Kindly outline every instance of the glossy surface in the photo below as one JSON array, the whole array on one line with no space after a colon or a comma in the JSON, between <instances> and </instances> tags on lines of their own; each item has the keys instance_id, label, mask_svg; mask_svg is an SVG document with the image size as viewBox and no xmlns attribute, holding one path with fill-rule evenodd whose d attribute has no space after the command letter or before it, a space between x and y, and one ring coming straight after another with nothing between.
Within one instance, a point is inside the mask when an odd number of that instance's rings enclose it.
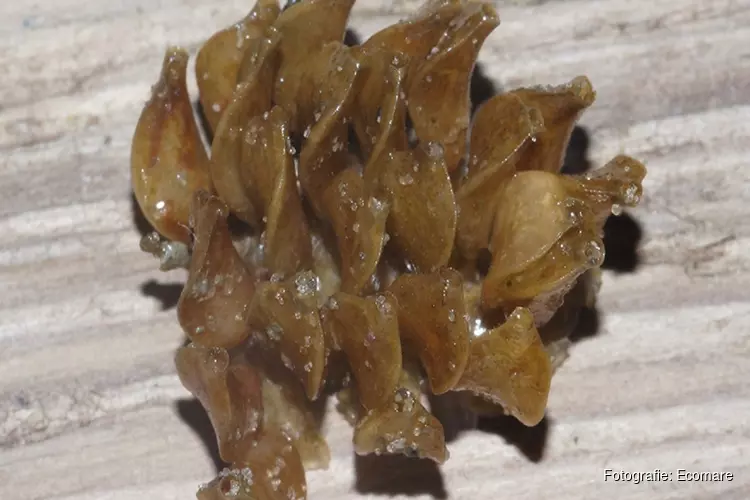
<instances>
[{"instance_id":1,"label":"glossy surface","mask_svg":"<svg viewBox=\"0 0 750 500\"><path fill-rule=\"evenodd\" d=\"M278 17L280 10L277 0L260 0L246 17L229 27L213 35L201 48L196 57L195 73L203 112L213 132L216 130L221 116L231 101L236 87L240 80L240 70L249 48L265 36L265 29Z\"/></svg>"},{"instance_id":2,"label":"glossy surface","mask_svg":"<svg viewBox=\"0 0 750 500\"><path fill-rule=\"evenodd\" d=\"M202 347L191 344L178 350L175 361L178 373L183 384L201 403L208 412L219 443L219 452L222 459L228 463L244 461L248 453L255 445L260 434L261 420L263 414L262 383L261 375L240 358L231 359L228 350L216 347Z\"/></svg>"},{"instance_id":3,"label":"glossy surface","mask_svg":"<svg viewBox=\"0 0 750 500\"><path fill-rule=\"evenodd\" d=\"M315 301L318 285L318 277L307 271L282 282L265 282L258 287L249 315L251 327L255 330L262 332L265 341L279 351L276 355L300 380L307 396L311 400L317 398L321 387L325 358L323 333Z\"/></svg>"},{"instance_id":4,"label":"glossy surface","mask_svg":"<svg viewBox=\"0 0 750 500\"><path fill-rule=\"evenodd\" d=\"M645 173L643 165L628 157L618 156L604 167L582 176L564 176L543 171L525 171L517 173L506 185L501 199L496 207L496 214L490 247L493 257L489 273L483 285L483 302L486 307L497 307L506 302L512 305L571 287L575 279L585 270L600 267L604 258L604 247L601 237L606 216L617 206L634 206L640 200L641 186ZM548 313L539 323L544 323L549 317Z\"/></svg>"},{"instance_id":5,"label":"glossy surface","mask_svg":"<svg viewBox=\"0 0 750 500\"><path fill-rule=\"evenodd\" d=\"M502 196L504 187L515 173L519 158L544 128L544 122L538 109L529 107L513 93L495 95L479 108L473 119L470 142L470 153L466 167L466 172L460 179L456 197L459 211L456 244L463 255L468 259L475 260L480 250L488 247L497 205Z\"/></svg>"},{"instance_id":6,"label":"glossy surface","mask_svg":"<svg viewBox=\"0 0 750 500\"><path fill-rule=\"evenodd\" d=\"M216 197L201 191L195 195L193 216L195 240L187 281L181 293L177 308L177 313L180 324L192 341L200 345L230 348L239 345L248 336L248 308L255 294L255 278L234 248L227 221L228 212L226 206Z\"/></svg>"},{"instance_id":7,"label":"glossy surface","mask_svg":"<svg viewBox=\"0 0 750 500\"><path fill-rule=\"evenodd\" d=\"M280 39L276 32L270 31L268 37L251 46L251 50L257 50L252 60L252 67L245 81L238 85L231 102L222 114L218 123L211 149L211 160L210 165L211 175L218 194L227 204L234 214L247 223L258 228L261 223L262 206L258 198L253 198L253 186L248 186L243 171L252 167L245 164L244 152L248 147L252 148L252 142L245 146L246 134L249 129L249 121L251 117L262 116L272 108L272 84L278 63L278 45Z\"/></svg>"},{"instance_id":8,"label":"glossy surface","mask_svg":"<svg viewBox=\"0 0 750 500\"><path fill-rule=\"evenodd\" d=\"M287 115L281 107L275 106L270 112L254 116L246 126L240 174L257 211L265 221L265 229L261 243L264 248L264 265L270 272L288 276L299 270L309 268L312 260L312 251L309 228L298 189Z\"/></svg>"},{"instance_id":9,"label":"glossy surface","mask_svg":"<svg viewBox=\"0 0 750 500\"><path fill-rule=\"evenodd\" d=\"M386 295L364 298L340 292L331 297L326 314L326 326L349 361L358 392L358 396L365 410L376 409L388 404L401 376L402 356L395 305L393 298Z\"/></svg>"},{"instance_id":10,"label":"glossy surface","mask_svg":"<svg viewBox=\"0 0 750 500\"><path fill-rule=\"evenodd\" d=\"M188 281L177 312L193 343L179 352L178 363L183 381L209 411L231 467L200 494L247 494L264 500L286 491L301 494L299 474L272 475L271 490L242 472L253 455L274 446L308 468L326 467L331 454L320 433L325 397L336 394L341 412L354 426L353 446L357 454L403 454L443 462L449 457L442 425L421 402L427 396L459 391L456 402L479 414L511 414L527 427L537 425L544 416L553 372L567 356L568 336L581 308L591 305L595 272L604 258L602 231L607 214L640 201L645 168L624 155L583 177L559 174L570 133L581 112L593 102L594 92L585 76L558 87L518 89L493 97L469 120L468 86L480 46L499 21L490 4L451 0L432 2L412 18L377 33L359 47L341 44L351 0L302 0L254 31L241 52L221 51L215 38L204 51L219 53L216 69L231 59L238 84L217 122L209 167L218 197L200 192L193 211L195 235ZM196 286L241 276L242 287L223 293L195 294ZM203 348L222 359L216 375L194 357ZM243 410L232 407L238 396L254 409L252 425L242 420ZM232 427L253 436L251 443L225 435ZM227 218L230 213L245 224L230 230ZM480 253L489 252L489 270L480 266ZM218 69L208 82L226 81ZM233 387L243 388L252 398L231 392ZM209 99L218 86L205 90Z\"/></svg>"},{"instance_id":11,"label":"glossy surface","mask_svg":"<svg viewBox=\"0 0 750 500\"><path fill-rule=\"evenodd\" d=\"M388 288L398 302L400 334L405 344L410 347L419 358L425 370L433 394L441 394L453 389L465 368L469 352L469 335L462 277L457 271L445 268L430 274L412 274L402 275Z\"/></svg>"},{"instance_id":12,"label":"glossy surface","mask_svg":"<svg viewBox=\"0 0 750 500\"><path fill-rule=\"evenodd\" d=\"M151 97L141 114L133 138L131 152L131 172L133 193L145 216L157 231L172 240L190 243L188 221L193 193L200 189L211 192L212 184L208 169L208 159L194 117L186 84L188 53L181 48L173 47L166 50L160 78L153 88Z\"/></svg>"}]
</instances>

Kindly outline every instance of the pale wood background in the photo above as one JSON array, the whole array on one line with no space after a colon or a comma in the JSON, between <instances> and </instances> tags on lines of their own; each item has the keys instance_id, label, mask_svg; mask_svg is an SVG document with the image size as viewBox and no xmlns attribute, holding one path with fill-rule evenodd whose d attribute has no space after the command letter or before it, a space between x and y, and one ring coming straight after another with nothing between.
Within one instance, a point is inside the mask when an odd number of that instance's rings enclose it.
<instances>
[{"instance_id":1,"label":"pale wood background","mask_svg":"<svg viewBox=\"0 0 750 500\"><path fill-rule=\"evenodd\" d=\"M592 140L590 158L596 165L622 151L644 160L649 167L644 204L631 214L643 225L642 266L632 274L607 273L600 301L602 316L599 336L580 342L553 383L546 448L537 464L496 434L467 432L449 447L453 456L442 470L443 495L453 499L750 498L750 103L750 0L581 0L498 2L503 23L487 42L481 58L488 73L503 86L559 82L587 73L598 91L598 101L582 121ZM155 261L140 252L129 199L128 153L132 131L168 43L181 43L194 50L204 37L241 16L252 0L45 0L2 0L0 16L0 499L192 499L197 484L213 476L213 465L197 434L181 419L179 410L200 418L175 376L171 358L183 339L172 310L165 311L143 283L180 283L182 273L158 274ZM330 470L308 474L312 499L358 498L349 429L332 415L328 431L334 455ZM661 470L732 471L734 482L637 484L603 482L604 467L632 471ZM374 471L360 460L360 491L385 485L440 489L439 475L423 466ZM407 13L415 1L362 0L356 8L352 23L364 37Z\"/></svg>"}]
</instances>

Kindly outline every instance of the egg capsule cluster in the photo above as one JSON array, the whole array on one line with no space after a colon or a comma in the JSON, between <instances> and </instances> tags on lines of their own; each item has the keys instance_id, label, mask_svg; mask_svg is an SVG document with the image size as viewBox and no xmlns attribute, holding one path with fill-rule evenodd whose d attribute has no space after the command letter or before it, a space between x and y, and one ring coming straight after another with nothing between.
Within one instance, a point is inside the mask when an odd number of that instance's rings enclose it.
<instances>
[{"instance_id":1,"label":"egg capsule cluster","mask_svg":"<svg viewBox=\"0 0 750 500\"><path fill-rule=\"evenodd\" d=\"M198 492L199 499L305 499L305 469L326 467L331 456L320 429L326 396L336 394L341 412L354 426L353 446L357 454L399 453L444 462L449 457L442 425L424 404L424 395L459 391L461 401L479 413L507 412L529 427L543 419L553 371L564 357L576 310L592 303L604 254L602 231L608 213L639 203L646 168L629 157L619 156L600 169L578 177L559 173L574 122L595 97L585 76L558 86L515 89L489 98L472 117L469 87L479 49L499 21L491 4L467 0L431 1L411 18L388 27L356 46L342 43L353 0L301 0L282 10L275 0L259 0L247 17L210 37L196 57L196 76L211 145L204 148L186 85L188 54L180 48L168 48L160 77L138 123L132 145L132 188L145 216L159 233L145 237L141 247L161 257L163 269L186 266L189 275L178 304L178 319L191 342L177 352L176 365L182 382L206 408L216 432L221 458L231 465Z\"/></svg>"}]
</instances>

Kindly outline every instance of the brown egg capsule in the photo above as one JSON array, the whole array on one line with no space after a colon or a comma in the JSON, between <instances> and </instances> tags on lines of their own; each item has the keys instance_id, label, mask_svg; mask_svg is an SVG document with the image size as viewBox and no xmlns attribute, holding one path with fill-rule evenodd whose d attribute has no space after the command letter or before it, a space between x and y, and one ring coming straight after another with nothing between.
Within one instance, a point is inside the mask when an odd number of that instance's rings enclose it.
<instances>
[{"instance_id":1,"label":"brown egg capsule","mask_svg":"<svg viewBox=\"0 0 750 500\"><path fill-rule=\"evenodd\" d=\"M260 374L240 357L231 360L228 351L218 347L204 347L190 344L179 349L176 356L177 371L183 384L201 403L208 413L217 436L219 444L219 452L223 460L230 462L243 460L248 451L253 448L259 435L263 409Z\"/></svg>"},{"instance_id":2,"label":"brown egg capsule","mask_svg":"<svg viewBox=\"0 0 750 500\"><path fill-rule=\"evenodd\" d=\"M187 282L181 294L177 307L180 324L192 341L200 345L230 348L239 344L249 335L248 310L255 293L255 280L234 247L227 222L228 210L219 199L202 191L195 194L193 215L195 238Z\"/></svg>"},{"instance_id":3,"label":"brown egg capsule","mask_svg":"<svg viewBox=\"0 0 750 500\"><path fill-rule=\"evenodd\" d=\"M418 355L426 371L433 394L441 394L453 389L465 368L469 353L469 335L464 298L462 277L457 271L445 268L428 275L410 274L402 275L388 288L398 301L399 323L402 338Z\"/></svg>"},{"instance_id":4,"label":"brown egg capsule","mask_svg":"<svg viewBox=\"0 0 750 500\"><path fill-rule=\"evenodd\" d=\"M174 47L167 49L160 78L152 90L152 96L140 116L133 139L131 154L131 171L133 192L147 220L164 236L172 240L190 243L190 231L188 224L193 193L198 190L211 191L212 185L208 168L209 162L194 117L186 85L187 51Z\"/></svg>"},{"instance_id":5,"label":"brown egg capsule","mask_svg":"<svg viewBox=\"0 0 750 500\"><path fill-rule=\"evenodd\" d=\"M457 387L474 392L501 406L509 413L528 426L536 425L543 418L549 391L552 371L549 359L533 322L533 317L528 310L517 308L503 325L472 339L470 356L467 366Z\"/></svg>"},{"instance_id":6,"label":"brown egg capsule","mask_svg":"<svg viewBox=\"0 0 750 500\"><path fill-rule=\"evenodd\" d=\"M299 500L306 498L307 489L302 461L294 445L280 433L274 431L265 434L244 459L220 471L218 477L200 488L197 495L198 500L256 500L260 499Z\"/></svg>"},{"instance_id":7,"label":"brown egg capsule","mask_svg":"<svg viewBox=\"0 0 750 500\"><path fill-rule=\"evenodd\" d=\"M223 112L231 101L237 84L243 58L249 46L263 37L266 30L278 16L280 11L277 0L260 0L249 14L244 19L210 37L197 54L195 70L201 104L212 131L215 131Z\"/></svg>"},{"instance_id":8,"label":"brown egg capsule","mask_svg":"<svg viewBox=\"0 0 750 500\"><path fill-rule=\"evenodd\" d=\"M286 281L278 282L266 282L259 286L249 312L250 324L254 329L262 331L265 338L270 345L278 349L283 364L299 378L310 401L316 399L320 391L325 360L324 343L324 336L316 304L315 296L318 292L319 278L310 272L303 272Z\"/></svg>"},{"instance_id":9,"label":"brown egg capsule","mask_svg":"<svg viewBox=\"0 0 750 500\"><path fill-rule=\"evenodd\" d=\"M375 297L361 298L347 293L339 292L331 297L325 317L325 326L330 332L336 343L345 353L349 360L363 406L368 409L379 408L386 404L395 389L401 375L402 357L394 299L386 295L379 295Z\"/></svg>"},{"instance_id":10,"label":"brown egg capsule","mask_svg":"<svg viewBox=\"0 0 750 500\"><path fill-rule=\"evenodd\" d=\"M392 394L388 405L369 412L355 427L354 444L356 453L361 455L370 454L401 454L412 457L427 458L442 464L448 457L443 428L439 421L420 403L416 394L405 388L398 388Z\"/></svg>"}]
</instances>

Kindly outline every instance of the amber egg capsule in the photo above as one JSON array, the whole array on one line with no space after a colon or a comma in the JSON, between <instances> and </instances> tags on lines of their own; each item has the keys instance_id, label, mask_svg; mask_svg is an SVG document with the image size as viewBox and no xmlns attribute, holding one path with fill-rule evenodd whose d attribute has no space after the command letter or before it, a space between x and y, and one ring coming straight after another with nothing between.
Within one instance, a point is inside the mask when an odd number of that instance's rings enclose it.
<instances>
[{"instance_id":1,"label":"amber egg capsule","mask_svg":"<svg viewBox=\"0 0 750 500\"><path fill-rule=\"evenodd\" d=\"M208 158L196 124L186 85L187 52L182 48L172 47L166 51L160 78L152 90L152 95L142 112L135 131L131 152L131 167L132 185L135 196L146 218L160 234L170 239L190 243L190 234L188 222L193 193L200 189L210 192L212 188L208 167Z\"/></svg>"}]
</instances>

